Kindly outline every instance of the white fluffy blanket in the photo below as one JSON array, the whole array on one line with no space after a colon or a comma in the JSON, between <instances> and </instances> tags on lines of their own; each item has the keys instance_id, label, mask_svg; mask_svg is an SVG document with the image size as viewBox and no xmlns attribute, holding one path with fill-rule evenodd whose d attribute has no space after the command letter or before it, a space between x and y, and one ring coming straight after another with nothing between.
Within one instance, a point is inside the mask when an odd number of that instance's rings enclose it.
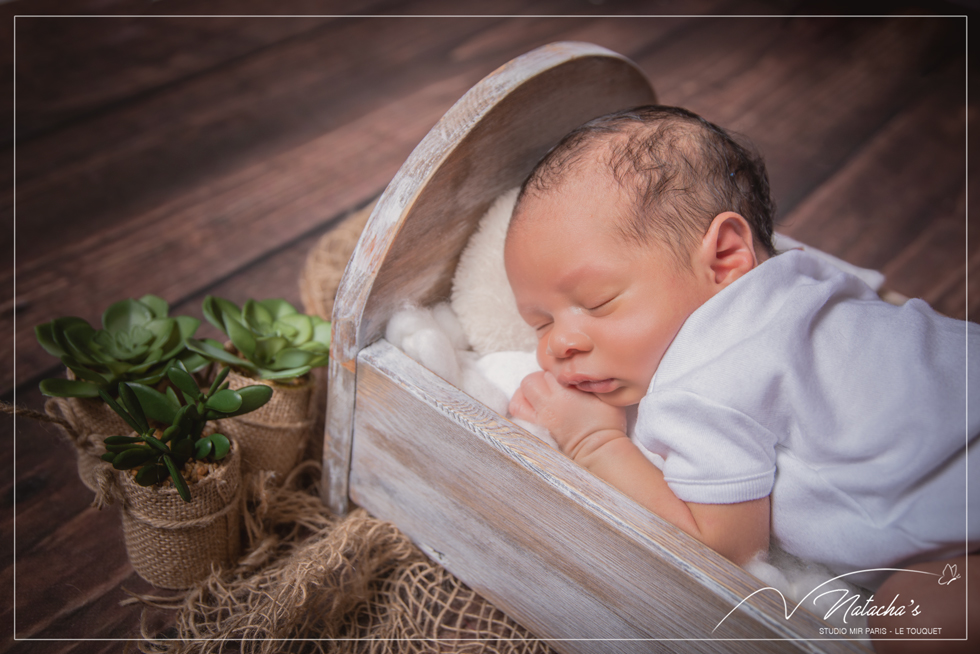
<instances>
[{"instance_id":1,"label":"white fluffy blanket","mask_svg":"<svg viewBox=\"0 0 980 654\"><path fill-rule=\"evenodd\" d=\"M501 415L509 418L553 448L558 447L545 428L512 418L507 411L509 400L525 376L540 369L535 357L536 337L534 332L519 316L503 265L504 240L518 190L513 189L500 197L488 210L461 256L454 278L451 302L425 308L406 306L391 317L386 330L387 340L433 372ZM823 567L793 558L774 549L767 557L760 557L747 566L748 571L783 594L790 610L800 601L808 609L824 617L845 591L850 594L866 592L840 580L823 586L816 594L810 591L835 576ZM812 248L806 248L841 268L860 277L877 290L884 281L880 272L856 267ZM778 250L807 247L778 233L774 242ZM847 627L864 627L863 618L848 617ZM827 617L830 622L842 625L842 611L838 610ZM813 596L833 588L841 589L841 593L830 593L813 603ZM655 464L663 464L659 457L643 450Z\"/></svg>"}]
</instances>

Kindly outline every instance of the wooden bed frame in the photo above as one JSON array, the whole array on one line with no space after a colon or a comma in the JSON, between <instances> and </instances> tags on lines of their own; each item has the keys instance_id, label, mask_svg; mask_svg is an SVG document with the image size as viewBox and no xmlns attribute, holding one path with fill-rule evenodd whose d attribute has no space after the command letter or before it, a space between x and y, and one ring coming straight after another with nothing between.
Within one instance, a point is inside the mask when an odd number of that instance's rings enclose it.
<instances>
[{"instance_id":1,"label":"wooden bed frame","mask_svg":"<svg viewBox=\"0 0 980 654\"><path fill-rule=\"evenodd\" d=\"M583 43L556 43L534 50L491 73L457 102L420 143L380 197L343 276L335 302L324 457L324 500L338 515L347 512L350 500L381 518L393 521L436 561L541 638L554 639L554 648L565 653L689 648L723 652L870 651L852 640L826 634L829 624L772 591L761 592L731 611L762 586L756 578L653 514L408 357L382 338L387 319L407 301L424 306L448 298L458 257L488 205L504 191L520 184L537 160L567 132L593 117L656 100L647 78L628 60L603 48Z\"/></svg>"}]
</instances>

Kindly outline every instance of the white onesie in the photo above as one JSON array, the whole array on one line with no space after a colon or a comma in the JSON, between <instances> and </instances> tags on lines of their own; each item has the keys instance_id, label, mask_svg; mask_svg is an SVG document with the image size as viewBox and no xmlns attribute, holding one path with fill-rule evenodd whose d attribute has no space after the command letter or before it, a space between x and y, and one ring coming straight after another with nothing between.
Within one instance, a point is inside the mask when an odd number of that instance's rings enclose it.
<instances>
[{"instance_id":1,"label":"white onesie","mask_svg":"<svg viewBox=\"0 0 980 654\"><path fill-rule=\"evenodd\" d=\"M682 500L699 503L735 503L771 495L772 533L777 544L790 553L825 565L837 574L952 556L980 548L980 483L971 484L969 534L966 513L966 462L980 471L976 434L980 432L980 325L944 318L916 299L899 308L884 302L861 281L802 251L790 251L768 260L705 303L689 317L665 355L640 406L635 438L663 460L662 470L671 489ZM850 576L847 580L875 589L889 572Z\"/></svg>"}]
</instances>

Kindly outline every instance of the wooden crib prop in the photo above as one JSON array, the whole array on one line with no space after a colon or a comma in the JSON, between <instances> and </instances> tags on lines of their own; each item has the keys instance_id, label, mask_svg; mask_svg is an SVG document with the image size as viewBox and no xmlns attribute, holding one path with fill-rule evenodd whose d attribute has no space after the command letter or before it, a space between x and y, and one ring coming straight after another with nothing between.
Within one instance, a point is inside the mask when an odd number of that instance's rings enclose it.
<instances>
[{"instance_id":1,"label":"wooden crib prop","mask_svg":"<svg viewBox=\"0 0 980 654\"><path fill-rule=\"evenodd\" d=\"M535 50L495 70L460 99L418 145L378 201L344 274L335 301L324 451L323 499L338 515L347 512L349 500L401 528L432 558L515 619L561 652L614 652L689 649L725 652L870 651L860 644L832 634L831 625L770 590L751 595L764 585L740 568L648 511L405 355L382 337L387 320L406 302L428 305L448 298L458 257L492 200L520 183L539 158L569 130L598 115L656 101L653 88L632 62L604 48L584 43L555 43Z\"/></svg>"}]
</instances>

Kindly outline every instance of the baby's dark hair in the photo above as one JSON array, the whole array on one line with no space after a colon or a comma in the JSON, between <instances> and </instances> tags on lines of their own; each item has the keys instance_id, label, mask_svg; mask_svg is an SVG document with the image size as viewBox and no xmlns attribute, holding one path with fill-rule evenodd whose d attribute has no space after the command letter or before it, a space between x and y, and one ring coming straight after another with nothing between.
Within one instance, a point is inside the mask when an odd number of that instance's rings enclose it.
<instances>
[{"instance_id":1,"label":"baby's dark hair","mask_svg":"<svg viewBox=\"0 0 980 654\"><path fill-rule=\"evenodd\" d=\"M631 195L633 211L619 227L624 238L646 245L657 237L683 262L693 246L701 241L715 215L731 210L744 217L751 227L757 247L770 256L775 254L772 239L775 210L764 162L751 146L737 142L728 132L686 109L664 106L645 106L596 118L566 135L537 165L522 186L515 211L518 216L520 204L529 193L545 192L557 186L578 165L591 161L604 161L621 187Z\"/></svg>"}]
</instances>

